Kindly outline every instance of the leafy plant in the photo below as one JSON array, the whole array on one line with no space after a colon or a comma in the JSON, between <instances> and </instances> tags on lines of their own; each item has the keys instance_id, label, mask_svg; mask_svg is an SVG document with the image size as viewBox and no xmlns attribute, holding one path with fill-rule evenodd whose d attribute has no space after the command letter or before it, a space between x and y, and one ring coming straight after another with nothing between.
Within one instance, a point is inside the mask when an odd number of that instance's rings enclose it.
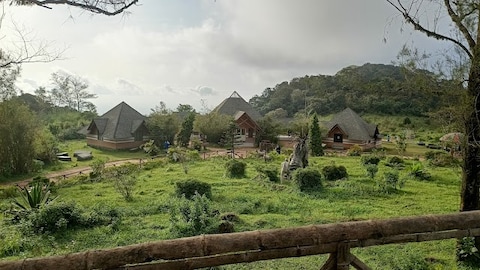
<instances>
[{"instance_id":1,"label":"leafy plant","mask_svg":"<svg viewBox=\"0 0 480 270\"><path fill-rule=\"evenodd\" d=\"M225 164L226 171L225 173L226 177L231 178L240 178L245 176L246 167L246 163L235 159L229 159Z\"/></svg>"},{"instance_id":2,"label":"leafy plant","mask_svg":"<svg viewBox=\"0 0 480 270\"><path fill-rule=\"evenodd\" d=\"M281 181L280 180L278 168L274 167L270 167L258 166L260 167L256 167L257 172L266 177L269 181L277 183Z\"/></svg>"},{"instance_id":3,"label":"leafy plant","mask_svg":"<svg viewBox=\"0 0 480 270\"><path fill-rule=\"evenodd\" d=\"M376 165L380 162L380 158L378 156L372 155L365 155L361 157L361 161L362 165L372 164Z\"/></svg>"},{"instance_id":4,"label":"leafy plant","mask_svg":"<svg viewBox=\"0 0 480 270\"><path fill-rule=\"evenodd\" d=\"M305 191L320 190L322 187L322 183L321 179L322 179L321 173L317 170L312 168L306 167L308 168L300 168L296 170L295 171L293 175L293 179L300 191Z\"/></svg>"},{"instance_id":5,"label":"leafy plant","mask_svg":"<svg viewBox=\"0 0 480 270\"><path fill-rule=\"evenodd\" d=\"M377 174L378 170L378 166L375 164L367 164L363 167L365 167L367 176L372 179L374 179L376 174Z\"/></svg>"},{"instance_id":6,"label":"leafy plant","mask_svg":"<svg viewBox=\"0 0 480 270\"><path fill-rule=\"evenodd\" d=\"M115 188L123 197L127 201L133 200L133 191L135 187L137 180L137 176L139 169L137 165L133 164L125 164L125 165L109 168L107 173L107 177L112 180Z\"/></svg>"},{"instance_id":7,"label":"leafy plant","mask_svg":"<svg viewBox=\"0 0 480 270\"><path fill-rule=\"evenodd\" d=\"M209 200L212 197L211 186L210 184L193 179L188 179L188 180L177 182L175 185L175 194L180 197L183 196L188 199L192 199L196 193L202 196L206 196Z\"/></svg>"},{"instance_id":8,"label":"leafy plant","mask_svg":"<svg viewBox=\"0 0 480 270\"><path fill-rule=\"evenodd\" d=\"M50 188L50 184L46 184L46 185L41 182L36 182L30 187L22 187L18 186L19 193L21 198L15 198L13 202L15 206L17 206L22 211L30 211L33 209L37 209L44 205L48 204L55 199L50 197L51 193Z\"/></svg>"},{"instance_id":9,"label":"leafy plant","mask_svg":"<svg viewBox=\"0 0 480 270\"><path fill-rule=\"evenodd\" d=\"M170 222L171 224L170 231L174 237L185 237L203 234L216 233L218 230L218 225L220 224L220 220L216 215L216 211L213 211L211 207L211 202L205 195L201 195L197 193L189 200L185 198L181 198L176 200L172 200L173 204L169 207L170 211Z\"/></svg>"},{"instance_id":10,"label":"leafy plant","mask_svg":"<svg viewBox=\"0 0 480 270\"><path fill-rule=\"evenodd\" d=\"M347 150L347 155L350 156L361 156L361 155L363 151L361 147L358 145L356 144L354 145L350 148Z\"/></svg>"},{"instance_id":11,"label":"leafy plant","mask_svg":"<svg viewBox=\"0 0 480 270\"><path fill-rule=\"evenodd\" d=\"M427 180L431 179L431 174L427 172L421 162L415 162L415 163L408 167L408 171L409 175L415 179L422 180Z\"/></svg>"},{"instance_id":12,"label":"leafy plant","mask_svg":"<svg viewBox=\"0 0 480 270\"><path fill-rule=\"evenodd\" d=\"M322 168L322 172L326 180L330 180L331 181L341 179L348 177L348 174L346 169L343 165L337 166L333 164L332 165L328 165Z\"/></svg>"},{"instance_id":13,"label":"leafy plant","mask_svg":"<svg viewBox=\"0 0 480 270\"><path fill-rule=\"evenodd\" d=\"M397 190L397 188L402 188L405 182L400 179L398 170L394 170L392 171L388 171L384 173L383 178L383 179L377 182L380 191L387 193L391 190Z\"/></svg>"},{"instance_id":14,"label":"leafy plant","mask_svg":"<svg viewBox=\"0 0 480 270\"><path fill-rule=\"evenodd\" d=\"M395 156L390 156L392 157L388 157L385 164L387 166L396 168L400 168L404 166L404 161L401 157Z\"/></svg>"}]
</instances>

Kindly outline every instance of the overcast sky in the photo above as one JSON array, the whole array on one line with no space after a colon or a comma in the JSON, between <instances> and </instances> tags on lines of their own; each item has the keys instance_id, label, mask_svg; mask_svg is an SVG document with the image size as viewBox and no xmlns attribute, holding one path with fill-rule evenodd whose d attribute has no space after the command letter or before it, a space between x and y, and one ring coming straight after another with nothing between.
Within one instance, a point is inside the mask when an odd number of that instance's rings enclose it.
<instances>
[{"instance_id":1,"label":"overcast sky","mask_svg":"<svg viewBox=\"0 0 480 270\"><path fill-rule=\"evenodd\" d=\"M91 100L97 107L98 113L102 114L123 100L145 115L161 101L174 110L179 104L189 104L202 112L202 99L210 110L236 90L247 101L255 95L260 95L264 89L296 77L321 74L332 75L346 66L373 63L390 64L395 58L402 45L414 41L417 47L433 49L439 43L411 32L409 26L400 31L401 21L394 9L384 1L360 0L200 0L141 0L140 5L132 7L128 16L109 17L98 15L93 16L74 8L54 6L52 10L39 7L6 7L7 17L1 30L5 37L2 41L2 46L13 40L8 23L12 20L30 30L35 38L52 42L52 49L68 48L63 54L64 60L47 63L25 64L17 84L24 92L32 93L39 86L51 87L51 73L61 70L85 78L89 83L89 91L98 95L97 99Z\"/></svg>"}]
</instances>

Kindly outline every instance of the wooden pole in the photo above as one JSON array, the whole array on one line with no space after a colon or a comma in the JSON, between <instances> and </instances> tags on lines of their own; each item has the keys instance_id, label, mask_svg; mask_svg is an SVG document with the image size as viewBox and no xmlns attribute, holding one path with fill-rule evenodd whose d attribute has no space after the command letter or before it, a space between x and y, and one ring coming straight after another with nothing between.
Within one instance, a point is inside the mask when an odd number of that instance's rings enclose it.
<instances>
[{"instance_id":1,"label":"wooden pole","mask_svg":"<svg viewBox=\"0 0 480 270\"><path fill-rule=\"evenodd\" d=\"M350 247L359 247L391 243L399 243L424 241L480 235L480 211L468 211L454 214L407 217L384 220L372 220L330 224L315 225L292 228L224 234L207 235L139 244L104 250L97 250L50 257L28 259L17 261L0 262L0 270L15 269L31 270L35 269L105 269L118 268L128 264L137 264L155 261L170 260L185 265L186 263L202 267L280 258L312 255L336 252L338 243L348 241ZM205 260L210 260L211 264L205 265Z\"/></svg>"}]
</instances>

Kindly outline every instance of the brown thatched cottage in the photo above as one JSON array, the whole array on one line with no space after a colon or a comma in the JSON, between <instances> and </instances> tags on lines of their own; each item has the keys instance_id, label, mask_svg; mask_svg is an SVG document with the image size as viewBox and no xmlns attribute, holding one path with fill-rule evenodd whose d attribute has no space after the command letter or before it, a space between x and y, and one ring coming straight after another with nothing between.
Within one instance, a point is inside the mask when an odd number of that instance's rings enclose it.
<instances>
[{"instance_id":1,"label":"brown thatched cottage","mask_svg":"<svg viewBox=\"0 0 480 270\"><path fill-rule=\"evenodd\" d=\"M146 117L141 114L126 103L122 101L122 102L101 116L92 120L87 129L86 135L87 139L87 145L95 147L110 149L129 149L138 147L145 143L149 139L148 134L148 130L145 123Z\"/></svg>"},{"instance_id":2,"label":"brown thatched cottage","mask_svg":"<svg viewBox=\"0 0 480 270\"><path fill-rule=\"evenodd\" d=\"M216 107L213 111L218 113L232 116L236 122L238 126L238 133L240 136L239 142L240 141L247 143L255 143L255 136L258 130L260 129L256 121L257 121L263 116L258 112L235 91L234 91L229 98L226 99Z\"/></svg>"},{"instance_id":3,"label":"brown thatched cottage","mask_svg":"<svg viewBox=\"0 0 480 270\"><path fill-rule=\"evenodd\" d=\"M346 109L335 115L331 121L327 123L327 137L323 139L323 142L327 148L340 149L348 149L354 145L359 145L364 151L381 145L381 140L377 125L368 123L364 120L355 112L349 108Z\"/></svg>"}]
</instances>

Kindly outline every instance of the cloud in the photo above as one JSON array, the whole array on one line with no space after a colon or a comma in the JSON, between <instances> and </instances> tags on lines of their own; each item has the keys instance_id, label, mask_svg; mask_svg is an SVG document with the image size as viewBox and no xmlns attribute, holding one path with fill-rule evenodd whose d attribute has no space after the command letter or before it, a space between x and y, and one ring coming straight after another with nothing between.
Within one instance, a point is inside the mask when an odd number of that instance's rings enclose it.
<instances>
[{"instance_id":1,"label":"cloud","mask_svg":"<svg viewBox=\"0 0 480 270\"><path fill-rule=\"evenodd\" d=\"M143 89L135 84L124 79L119 79L115 82L117 86L114 92L117 94L121 94L131 96L141 95L145 93L144 92Z\"/></svg>"},{"instance_id":2,"label":"cloud","mask_svg":"<svg viewBox=\"0 0 480 270\"><path fill-rule=\"evenodd\" d=\"M191 89L191 91L201 96L201 97L205 97L212 96L216 95L216 92L212 88L204 86L198 86L197 88L193 89Z\"/></svg>"}]
</instances>

